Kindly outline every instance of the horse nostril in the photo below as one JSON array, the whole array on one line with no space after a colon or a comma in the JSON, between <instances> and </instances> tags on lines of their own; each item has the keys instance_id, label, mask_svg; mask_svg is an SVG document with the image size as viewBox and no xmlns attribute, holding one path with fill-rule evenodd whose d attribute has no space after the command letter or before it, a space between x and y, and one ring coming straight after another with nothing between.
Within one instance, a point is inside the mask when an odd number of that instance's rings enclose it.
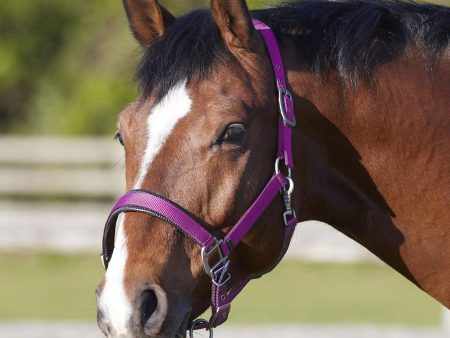
<instances>
[{"instance_id":1,"label":"horse nostril","mask_svg":"<svg viewBox=\"0 0 450 338\"><path fill-rule=\"evenodd\" d=\"M141 294L138 301L140 302L137 308L139 311L135 317L136 321L140 319L140 325L146 335L152 337L160 333L163 324L166 318L168 309L168 303L166 294L160 286L156 285L152 285L149 289L144 290Z\"/></svg>"},{"instance_id":2,"label":"horse nostril","mask_svg":"<svg viewBox=\"0 0 450 338\"><path fill-rule=\"evenodd\" d=\"M141 322L143 328L146 324L149 319L156 310L158 303L157 297L154 291L150 289L149 290L145 290L142 294L141 313Z\"/></svg>"}]
</instances>

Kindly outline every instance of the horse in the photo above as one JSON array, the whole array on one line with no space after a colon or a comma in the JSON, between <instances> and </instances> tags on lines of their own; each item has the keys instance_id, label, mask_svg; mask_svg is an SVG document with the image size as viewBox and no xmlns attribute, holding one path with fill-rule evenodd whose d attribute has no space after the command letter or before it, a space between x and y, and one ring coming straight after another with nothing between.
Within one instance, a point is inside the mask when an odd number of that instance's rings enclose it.
<instances>
[{"instance_id":1,"label":"horse","mask_svg":"<svg viewBox=\"0 0 450 338\"><path fill-rule=\"evenodd\" d=\"M207 328L211 333L217 322L196 319L211 305L211 291L215 297L227 286L213 310L227 318L230 305L219 303L228 297L230 288L241 288L246 276L258 276L275 266L289 239L286 233L293 223L314 220L326 223L362 245L446 307L450 306L450 52L450 9L436 5L394 1L356 0L337 2L306 0L250 12L244 0L212 0L210 9L197 9L177 19L155 0L123 0L132 33L144 49L144 54L137 73L140 89L139 97L119 114L116 138L124 145L127 190L132 190L118 205L105 230L104 251L107 272L96 289L98 325L107 337L164 337L185 336L188 329ZM248 219L271 183L271 198L236 242L224 241L242 217ZM291 160L277 152L280 142L293 154ZM295 120L284 115L288 100L295 109ZM274 45L279 49L281 61L273 64ZM292 150L280 140L280 135L289 135ZM114 234L117 213L126 211L118 223ZM266 34L272 34L273 42L268 42ZM285 89L281 84L286 75Z\"/></svg>"}]
</instances>

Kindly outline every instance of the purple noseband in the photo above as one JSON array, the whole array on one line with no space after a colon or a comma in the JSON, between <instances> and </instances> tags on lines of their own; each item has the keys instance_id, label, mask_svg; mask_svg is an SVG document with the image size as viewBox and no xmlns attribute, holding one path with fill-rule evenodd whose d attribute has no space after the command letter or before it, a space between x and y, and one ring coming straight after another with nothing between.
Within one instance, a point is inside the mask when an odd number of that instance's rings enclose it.
<instances>
[{"instance_id":1,"label":"purple noseband","mask_svg":"<svg viewBox=\"0 0 450 338\"><path fill-rule=\"evenodd\" d=\"M282 258L286 252L297 222L295 211L291 208L291 196L294 186L291 176L291 171L293 167L292 144L292 129L295 125L295 116L292 96L286 86L285 72L279 48L275 36L268 26L257 20L253 20L254 26L261 34L266 45L273 67L278 93L280 116L278 140L278 151L274 174L254 202L234 226L222 239L213 235L202 222L197 221L188 211L175 203L161 196L142 190L131 190L119 199L113 208L109 216L104 229L102 258L106 270L111 259L114 247L114 241L115 229L118 216L124 212L141 212L159 218L173 226L200 245L202 249L201 253L205 271L212 278L212 315L209 321L199 319L190 324L190 332L192 337L193 330L205 328L209 330L212 338L212 329L223 323L227 320L232 301L251 279L255 279L272 270ZM254 275L248 276L237 282L232 279L229 272L230 264L229 255L251 229L273 200L281 191L285 208L283 216L285 226L282 249L276 262L269 270ZM279 169L281 160L287 169L288 175L283 174ZM216 261L212 265L210 256L214 256Z\"/></svg>"}]
</instances>

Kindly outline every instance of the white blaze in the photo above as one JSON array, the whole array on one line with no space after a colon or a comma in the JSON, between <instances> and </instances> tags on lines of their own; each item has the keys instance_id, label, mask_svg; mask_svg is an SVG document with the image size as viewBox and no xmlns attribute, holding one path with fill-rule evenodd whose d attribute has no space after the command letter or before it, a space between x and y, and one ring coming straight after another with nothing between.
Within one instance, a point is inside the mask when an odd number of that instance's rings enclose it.
<instances>
[{"instance_id":1,"label":"white blaze","mask_svg":"<svg viewBox=\"0 0 450 338\"><path fill-rule=\"evenodd\" d=\"M127 297L124 284L125 268L128 255L124 230L124 224L125 214L120 221L117 230L115 241L115 245L112 257L106 272L106 281L101 295L99 301L99 308L103 313L106 322L109 323L116 335L127 335L128 322L132 312L132 307Z\"/></svg>"},{"instance_id":2,"label":"white blaze","mask_svg":"<svg viewBox=\"0 0 450 338\"><path fill-rule=\"evenodd\" d=\"M134 188L137 189L141 188L150 166L153 160L172 131L179 120L188 114L191 108L192 102L186 88L186 82L182 82L171 89L165 97L152 110L147 120L148 136L145 152L141 164L140 169Z\"/></svg>"},{"instance_id":3,"label":"white blaze","mask_svg":"<svg viewBox=\"0 0 450 338\"><path fill-rule=\"evenodd\" d=\"M99 299L99 308L103 313L106 323L108 323L115 335L119 336L128 334L128 326L132 313L132 305L126 293L124 282L128 253L126 240L124 230L124 216L119 223L117 230L113 254L106 273L105 285ZM151 111L148 117L147 122L148 133L145 151L144 155L141 161L140 168L134 187L137 189L141 187L153 160L156 156L179 120L188 114L191 108L192 102L186 88L186 82L182 82L171 89L168 93Z\"/></svg>"}]
</instances>

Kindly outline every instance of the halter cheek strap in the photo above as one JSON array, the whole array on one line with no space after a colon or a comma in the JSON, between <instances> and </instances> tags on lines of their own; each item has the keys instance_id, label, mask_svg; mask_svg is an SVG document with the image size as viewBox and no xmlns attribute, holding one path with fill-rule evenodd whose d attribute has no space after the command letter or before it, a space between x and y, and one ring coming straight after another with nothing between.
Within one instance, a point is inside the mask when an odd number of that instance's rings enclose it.
<instances>
[{"instance_id":1,"label":"halter cheek strap","mask_svg":"<svg viewBox=\"0 0 450 338\"><path fill-rule=\"evenodd\" d=\"M292 131L291 127L295 127L296 123L296 119L294 109L293 98L290 92L287 88L287 84L284 66L280 50L275 36L271 28L259 20L253 19L254 26L260 33L265 43L272 64L277 88L280 114L278 146L278 158L284 159L285 165L289 168L293 168L292 135Z\"/></svg>"},{"instance_id":2,"label":"halter cheek strap","mask_svg":"<svg viewBox=\"0 0 450 338\"><path fill-rule=\"evenodd\" d=\"M279 108L280 114L278 140L278 151L275 163L275 173L249 208L239 220L223 238L215 237L202 222L197 221L189 212L177 204L163 197L153 193L141 190L131 190L119 199L113 208L105 225L103 240L102 260L106 270L112 257L116 224L119 214L126 212L140 212L154 216L170 224L200 245L203 265L206 273L212 278L212 292L211 299L212 315L209 320L198 319L191 324L189 329L192 337L194 330L204 328L209 330L212 338L212 329L223 323L227 320L231 303L250 280L260 277L274 268L283 257L287 250L297 222L295 211L291 208L291 195L295 186L291 177L293 165L292 142L292 129L295 125L295 116L292 96L286 86L285 72L279 48L275 36L268 26L257 20L253 20L254 26L260 33L266 45L273 67L278 95ZM278 258L271 268L266 271L245 277L241 281L236 281L231 278L229 257L232 251L252 228L261 215L281 191L285 209L283 215L284 227L282 247ZM282 163L287 168L287 176L279 169Z\"/></svg>"}]
</instances>

